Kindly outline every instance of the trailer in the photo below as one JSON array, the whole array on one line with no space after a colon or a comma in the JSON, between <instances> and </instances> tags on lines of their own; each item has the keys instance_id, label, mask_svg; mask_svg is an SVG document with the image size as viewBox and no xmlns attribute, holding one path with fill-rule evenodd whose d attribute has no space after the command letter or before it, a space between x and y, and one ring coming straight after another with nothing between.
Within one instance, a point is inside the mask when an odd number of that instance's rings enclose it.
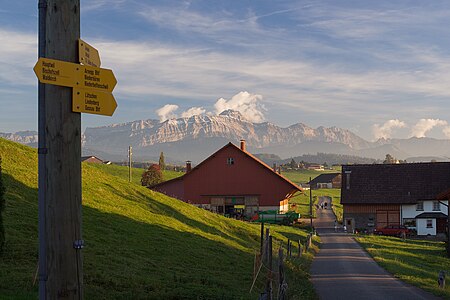
<instances>
[{"instance_id":1,"label":"trailer","mask_svg":"<svg viewBox=\"0 0 450 300\"><path fill-rule=\"evenodd\" d=\"M275 224L290 225L297 221L300 217L300 214L295 212L289 212L282 214L281 214L276 211L265 211L263 212L259 212L252 217L252 222L265 223Z\"/></svg>"}]
</instances>

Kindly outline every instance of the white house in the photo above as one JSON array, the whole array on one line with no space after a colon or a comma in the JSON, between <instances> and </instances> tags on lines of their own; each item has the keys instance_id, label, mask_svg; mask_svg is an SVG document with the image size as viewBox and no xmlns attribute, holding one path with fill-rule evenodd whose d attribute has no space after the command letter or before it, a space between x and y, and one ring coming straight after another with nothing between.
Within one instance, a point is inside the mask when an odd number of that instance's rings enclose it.
<instances>
[{"instance_id":1,"label":"white house","mask_svg":"<svg viewBox=\"0 0 450 300\"><path fill-rule=\"evenodd\" d=\"M448 201L446 200L441 201L435 200L428 200L424 201L418 201L417 204L401 204L401 216L402 224L410 229L416 230L417 235L432 235L445 234L447 223Z\"/></svg>"}]
</instances>

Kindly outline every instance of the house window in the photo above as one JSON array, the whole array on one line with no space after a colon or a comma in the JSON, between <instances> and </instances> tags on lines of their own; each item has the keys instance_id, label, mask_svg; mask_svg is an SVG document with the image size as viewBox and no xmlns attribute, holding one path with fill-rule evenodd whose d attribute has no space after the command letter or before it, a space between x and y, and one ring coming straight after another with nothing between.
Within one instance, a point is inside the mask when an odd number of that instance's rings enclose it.
<instances>
[{"instance_id":1,"label":"house window","mask_svg":"<svg viewBox=\"0 0 450 300\"><path fill-rule=\"evenodd\" d=\"M422 211L424 210L424 206L423 202L418 202L416 206L416 211Z\"/></svg>"},{"instance_id":2,"label":"house window","mask_svg":"<svg viewBox=\"0 0 450 300\"><path fill-rule=\"evenodd\" d=\"M426 228L433 228L433 220L429 219L427 219L426 222Z\"/></svg>"},{"instance_id":3,"label":"house window","mask_svg":"<svg viewBox=\"0 0 450 300\"><path fill-rule=\"evenodd\" d=\"M409 228L413 228L416 227L416 219L410 218L404 218L403 221L403 225Z\"/></svg>"},{"instance_id":4,"label":"house window","mask_svg":"<svg viewBox=\"0 0 450 300\"><path fill-rule=\"evenodd\" d=\"M234 163L234 158L227 158L227 164L229 165L233 165Z\"/></svg>"},{"instance_id":5,"label":"house window","mask_svg":"<svg viewBox=\"0 0 450 300\"><path fill-rule=\"evenodd\" d=\"M433 201L433 211L440 211L440 205L439 201Z\"/></svg>"}]
</instances>

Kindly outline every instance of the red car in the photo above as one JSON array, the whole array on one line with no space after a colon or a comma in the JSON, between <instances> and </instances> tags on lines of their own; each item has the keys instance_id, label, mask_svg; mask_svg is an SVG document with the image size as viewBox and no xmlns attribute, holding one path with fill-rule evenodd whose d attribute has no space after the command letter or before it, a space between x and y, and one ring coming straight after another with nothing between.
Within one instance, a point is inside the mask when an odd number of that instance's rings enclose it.
<instances>
[{"instance_id":1,"label":"red car","mask_svg":"<svg viewBox=\"0 0 450 300\"><path fill-rule=\"evenodd\" d=\"M402 236L403 233L407 235L411 232L409 230L407 227L400 225L389 225L383 228L378 228L374 230L374 234L383 235L398 236Z\"/></svg>"}]
</instances>

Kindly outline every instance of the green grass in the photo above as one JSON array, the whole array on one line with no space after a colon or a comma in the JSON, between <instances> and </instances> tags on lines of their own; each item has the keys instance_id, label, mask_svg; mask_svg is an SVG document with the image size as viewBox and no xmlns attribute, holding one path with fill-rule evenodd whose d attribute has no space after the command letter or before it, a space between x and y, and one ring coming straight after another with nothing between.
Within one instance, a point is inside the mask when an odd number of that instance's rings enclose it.
<instances>
[{"instance_id":1,"label":"green grass","mask_svg":"<svg viewBox=\"0 0 450 300\"><path fill-rule=\"evenodd\" d=\"M315 217L316 209L314 205L317 203L320 196L327 196L332 197L333 205L333 209L338 218L342 223L342 215L343 209L340 203L340 189L319 189L317 190L312 190L313 202L313 217ZM303 194L296 196L290 200L290 205L295 204L296 208L296 211L300 213L302 218L310 218L310 212L309 203L310 201L309 190L305 190Z\"/></svg>"},{"instance_id":2,"label":"green grass","mask_svg":"<svg viewBox=\"0 0 450 300\"><path fill-rule=\"evenodd\" d=\"M440 270L450 271L450 259L446 258L445 245L443 242L438 242L422 240L409 240L403 241L399 238L367 235L369 236L362 236L357 238L358 241L375 260L381 266L396 277L404 281L445 298L450 300L450 287L448 284L444 290L438 288L437 283L438 274Z\"/></svg>"},{"instance_id":3,"label":"green grass","mask_svg":"<svg viewBox=\"0 0 450 300\"><path fill-rule=\"evenodd\" d=\"M129 172L128 167L124 166L120 166L113 164L107 165L91 163L84 163L111 175L115 176L128 181L129 179ZM132 172L131 177L133 183L140 185L141 176L145 170L141 168L132 168ZM179 172L167 170L163 170L163 180L165 181L184 175L184 172Z\"/></svg>"},{"instance_id":4,"label":"green grass","mask_svg":"<svg viewBox=\"0 0 450 300\"><path fill-rule=\"evenodd\" d=\"M128 183L127 167L82 164L83 188L83 238L87 246L83 249L84 267L85 299L255 299L265 283L259 279L254 293L249 293L252 280L254 254L259 250L259 225L225 218L147 189L135 181ZM38 261L37 212L37 151L0 138L0 154L3 158L3 174L7 190L5 215L6 243L5 252L0 261L0 299L28 299L37 297L37 285L32 286ZM286 264L291 299L312 299L316 298L307 273L314 252L318 250L316 238L312 252ZM271 225L275 250L282 243L286 245L287 239L306 241L306 231L298 228Z\"/></svg>"}]
</instances>

